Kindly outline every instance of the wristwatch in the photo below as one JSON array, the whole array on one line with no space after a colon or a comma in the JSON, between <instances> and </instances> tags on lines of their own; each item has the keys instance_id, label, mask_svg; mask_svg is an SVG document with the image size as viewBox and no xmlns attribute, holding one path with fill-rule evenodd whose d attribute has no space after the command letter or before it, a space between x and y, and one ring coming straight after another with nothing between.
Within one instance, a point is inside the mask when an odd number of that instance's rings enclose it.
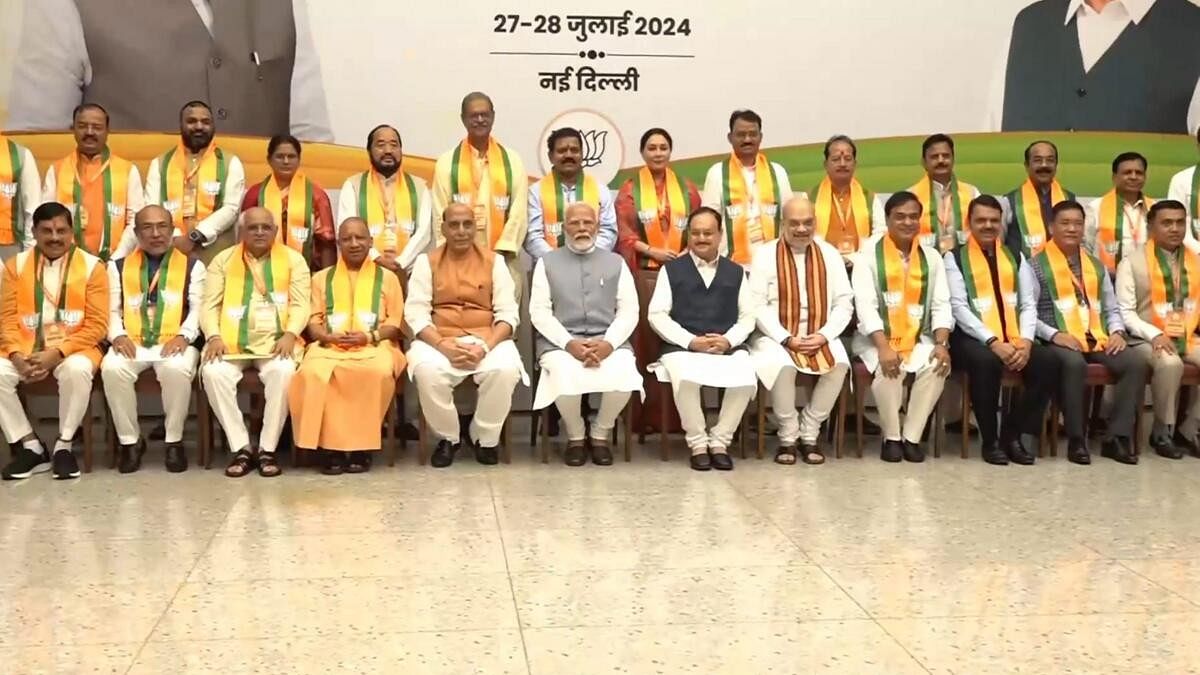
<instances>
[{"instance_id":1,"label":"wristwatch","mask_svg":"<svg viewBox=\"0 0 1200 675\"><path fill-rule=\"evenodd\" d=\"M188 236L189 241L196 245L203 246L206 240L204 234L197 230L193 230Z\"/></svg>"}]
</instances>

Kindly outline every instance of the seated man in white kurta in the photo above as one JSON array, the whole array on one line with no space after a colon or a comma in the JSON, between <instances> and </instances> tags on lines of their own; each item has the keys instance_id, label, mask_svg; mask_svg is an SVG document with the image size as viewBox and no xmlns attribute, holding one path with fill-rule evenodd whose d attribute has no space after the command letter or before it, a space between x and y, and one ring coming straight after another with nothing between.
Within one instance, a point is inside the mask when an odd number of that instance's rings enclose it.
<instances>
[{"instance_id":1,"label":"seated man in white kurta","mask_svg":"<svg viewBox=\"0 0 1200 675\"><path fill-rule=\"evenodd\" d=\"M779 424L779 444L774 461L781 464L795 464L798 453L806 464L822 464L826 458L818 443L820 428L836 403L850 363L840 337L853 315L853 291L840 252L815 236L815 210L807 197L797 197L785 203L782 214L782 238L760 246L755 253L750 274L752 303L756 308L756 324L761 333L751 341L751 354L759 379L771 391L772 407ZM795 405L797 372L819 377L803 413L798 412Z\"/></svg>"},{"instance_id":2,"label":"seated man in white kurta","mask_svg":"<svg viewBox=\"0 0 1200 675\"><path fill-rule=\"evenodd\" d=\"M529 312L536 334L536 350L543 373L535 396L535 410L556 403L569 440L563 458L568 466L582 466L590 456L595 465L611 465L613 460L608 440L617 419L633 391L642 391L642 379L628 340L638 322L639 308L635 282L621 256L597 247L598 216L589 204L578 203L567 206L564 216L565 245L540 258L533 273ZM588 433L580 410L583 394L602 393L599 410Z\"/></svg>"},{"instance_id":3,"label":"seated man in white kurta","mask_svg":"<svg viewBox=\"0 0 1200 675\"><path fill-rule=\"evenodd\" d=\"M423 415L439 441L430 461L435 468L449 467L460 446L460 426L452 390L469 376L478 384L478 398L469 434L478 463L496 465L501 430L511 407L516 382L528 380L512 336L518 322L518 310L512 278L503 258L475 241L476 222L472 206L455 203L444 209L441 228L444 243L428 254L422 254L413 265L404 312L406 321L415 336L407 356L409 376L416 384Z\"/></svg>"},{"instance_id":4,"label":"seated man in white kurta","mask_svg":"<svg viewBox=\"0 0 1200 675\"><path fill-rule=\"evenodd\" d=\"M663 266L648 307L648 324L664 339L663 352L659 362L650 366L659 375L665 374L670 381L691 456L691 467L696 470L730 470L734 467L727 448L756 386L753 364L744 345L754 326L754 314L747 282L741 266L718 254L723 233L720 213L708 207L700 207L689 216L687 226L688 252ZM726 389L717 423L708 428L702 406L700 389L704 386Z\"/></svg>"},{"instance_id":5,"label":"seated man in white kurta","mask_svg":"<svg viewBox=\"0 0 1200 675\"><path fill-rule=\"evenodd\" d=\"M954 325L944 265L937 249L921 245L918 238L922 208L917 196L904 190L892 195L884 205L887 231L868 240L857 255L852 276L859 329L852 349L874 375L871 387L875 397L883 433L881 460L923 462L925 454L920 444L928 418L938 400L950 369L949 334ZM906 372L915 376L906 407L903 400ZM903 406L906 412L902 428L900 412Z\"/></svg>"}]
</instances>

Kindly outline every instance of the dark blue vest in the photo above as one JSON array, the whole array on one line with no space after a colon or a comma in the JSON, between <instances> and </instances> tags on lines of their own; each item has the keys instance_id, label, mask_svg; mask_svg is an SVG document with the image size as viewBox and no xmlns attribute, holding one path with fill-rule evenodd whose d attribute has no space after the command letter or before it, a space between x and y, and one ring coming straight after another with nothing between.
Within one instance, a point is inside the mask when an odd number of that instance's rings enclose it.
<instances>
[{"instance_id":1,"label":"dark blue vest","mask_svg":"<svg viewBox=\"0 0 1200 675\"><path fill-rule=\"evenodd\" d=\"M745 278L743 268L725 257L719 257L717 270L711 285L706 287L691 255L685 254L667 263L663 268L667 273L672 295L672 309L669 316L685 329L696 335L710 333L723 334L736 324L738 317L738 298L741 286ZM676 345L664 342L663 353L684 350Z\"/></svg>"}]
</instances>

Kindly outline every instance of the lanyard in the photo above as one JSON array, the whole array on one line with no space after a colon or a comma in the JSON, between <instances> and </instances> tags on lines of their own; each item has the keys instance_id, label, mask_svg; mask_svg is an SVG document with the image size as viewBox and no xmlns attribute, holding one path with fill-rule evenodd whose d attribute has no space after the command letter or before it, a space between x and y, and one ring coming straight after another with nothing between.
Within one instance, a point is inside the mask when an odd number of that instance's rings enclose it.
<instances>
[{"instance_id":1,"label":"lanyard","mask_svg":"<svg viewBox=\"0 0 1200 675\"><path fill-rule=\"evenodd\" d=\"M64 302L69 273L75 249L72 247L70 252L67 256L62 268L60 283L57 292L51 294L51 289L47 288L44 282L44 269L46 262L44 257L39 257L39 261L37 273L37 284L41 289L45 300L49 300L49 302L59 310L63 309L62 303ZM38 306L37 311L40 317L42 311L42 307Z\"/></svg>"}]
</instances>

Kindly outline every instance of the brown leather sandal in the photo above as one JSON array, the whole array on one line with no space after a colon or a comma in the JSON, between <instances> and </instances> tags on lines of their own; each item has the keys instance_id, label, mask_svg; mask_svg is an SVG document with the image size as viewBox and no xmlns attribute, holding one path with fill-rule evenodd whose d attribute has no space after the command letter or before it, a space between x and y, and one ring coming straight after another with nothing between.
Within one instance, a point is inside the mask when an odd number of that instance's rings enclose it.
<instances>
[{"instance_id":1,"label":"brown leather sandal","mask_svg":"<svg viewBox=\"0 0 1200 675\"><path fill-rule=\"evenodd\" d=\"M282 472L276 461L275 453L271 452L264 452L260 451L258 454L258 472L261 477L278 477Z\"/></svg>"},{"instance_id":2,"label":"brown leather sandal","mask_svg":"<svg viewBox=\"0 0 1200 675\"><path fill-rule=\"evenodd\" d=\"M231 458L225 470L225 476L232 478L239 478L248 474L255 466L255 459L247 449L237 451Z\"/></svg>"}]
</instances>

